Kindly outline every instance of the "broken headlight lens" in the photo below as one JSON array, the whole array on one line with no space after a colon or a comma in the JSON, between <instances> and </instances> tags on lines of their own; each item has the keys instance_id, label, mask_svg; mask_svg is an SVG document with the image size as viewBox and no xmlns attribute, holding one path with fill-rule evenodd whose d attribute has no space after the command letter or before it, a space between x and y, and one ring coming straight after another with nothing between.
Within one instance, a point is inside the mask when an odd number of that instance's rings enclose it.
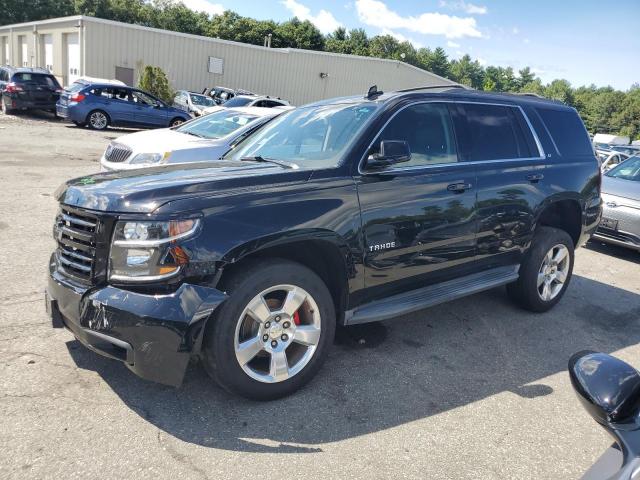
<instances>
[{"instance_id":1,"label":"broken headlight lens","mask_svg":"<svg viewBox=\"0 0 640 480\"><path fill-rule=\"evenodd\" d=\"M190 219L188 220L154 221L119 221L116 225L111 248L109 275L110 280L129 282L150 282L166 279L176 275L189 260L185 251L180 247L176 245L176 241L195 235L200 225L200 219Z\"/></svg>"}]
</instances>

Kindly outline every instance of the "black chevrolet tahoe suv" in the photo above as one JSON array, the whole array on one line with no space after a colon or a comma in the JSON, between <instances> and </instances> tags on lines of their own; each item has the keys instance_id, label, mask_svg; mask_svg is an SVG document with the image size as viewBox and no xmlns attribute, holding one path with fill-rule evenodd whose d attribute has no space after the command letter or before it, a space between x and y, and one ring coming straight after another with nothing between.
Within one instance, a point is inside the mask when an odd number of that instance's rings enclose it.
<instances>
[{"instance_id":1,"label":"black chevrolet tahoe suv","mask_svg":"<svg viewBox=\"0 0 640 480\"><path fill-rule=\"evenodd\" d=\"M53 231L58 245L50 261L46 299L54 327L67 327L81 343L100 354L119 360L140 377L170 385L180 386L190 358L198 358L210 375L229 391L254 399L273 399L299 389L317 373L332 343L336 326L385 320L501 285L518 304L531 311L544 312L559 302L571 280L575 249L592 235L601 217L600 170L589 137L576 111L562 104L529 96L489 94L444 86L383 94L373 89L365 96L334 99L301 107L284 114L245 140L219 161L98 174L68 181L55 193L60 206Z\"/></svg>"}]
</instances>

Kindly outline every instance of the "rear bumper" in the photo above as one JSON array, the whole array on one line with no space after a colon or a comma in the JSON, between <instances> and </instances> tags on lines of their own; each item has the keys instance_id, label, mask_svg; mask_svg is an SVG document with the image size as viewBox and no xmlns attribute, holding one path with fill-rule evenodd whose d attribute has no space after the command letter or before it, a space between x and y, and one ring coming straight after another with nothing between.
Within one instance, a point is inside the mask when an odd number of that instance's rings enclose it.
<instances>
[{"instance_id":1,"label":"rear bumper","mask_svg":"<svg viewBox=\"0 0 640 480\"><path fill-rule=\"evenodd\" d=\"M612 230L604 228L598 228L593 238L603 242L615 245L633 249L640 251L640 237L633 234L622 231Z\"/></svg>"},{"instance_id":2,"label":"rear bumper","mask_svg":"<svg viewBox=\"0 0 640 480\"><path fill-rule=\"evenodd\" d=\"M215 289L196 285L184 284L174 293L162 295L152 295L137 293L110 286L86 288L73 283L58 273L53 258L44 300L54 327L64 327L71 331L79 341L92 350L102 355L122 362L137 375L147 380L178 387L182 382L190 357L199 353L206 319L226 298L225 294Z\"/></svg>"},{"instance_id":3,"label":"rear bumper","mask_svg":"<svg viewBox=\"0 0 640 480\"><path fill-rule=\"evenodd\" d=\"M14 109L22 109L20 110L29 109L55 110L57 100L39 101L26 100L14 95L9 95L3 94L2 99L7 107Z\"/></svg>"}]
</instances>

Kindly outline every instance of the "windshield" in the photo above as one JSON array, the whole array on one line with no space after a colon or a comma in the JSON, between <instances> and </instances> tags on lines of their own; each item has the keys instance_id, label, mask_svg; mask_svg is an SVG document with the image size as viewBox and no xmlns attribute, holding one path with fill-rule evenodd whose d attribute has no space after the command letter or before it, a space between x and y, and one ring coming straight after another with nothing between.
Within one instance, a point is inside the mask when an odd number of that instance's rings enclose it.
<instances>
[{"instance_id":1,"label":"windshield","mask_svg":"<svg viewBox=\"0 0 640 480\"><path fill-rule=\"evenodd\" d=\"M203 106L214 106L216 105L214 101L210 98L203 95L195 94L190 94L191 100L194 105Z\"/></svg>"},{"instance_id":2,"label":"windshield","mask_svg":"<svg viewBox=\"0 0 640 480\"><path fill-rule=\"evenodd\" d=\"M244 157L261 157L282 160L315 168L330 168L338 165L346 149L379 106L372 103L327 105L296 109L277 118L248 139L242 147L235 151L229 159L239 160Z\"/></svg>"},{"instance_id":3,"label":"windshield","mask_svg":"<svg viewBox=\"0 0 640 480\"><path fill-rule=\"evenodd\" d=\"M226 107L237 107L244 106L251 102L254 98L242 97L236 97L231 99L224 103L225 108Z\"/></svg>"},{"instance_id":4,"label":"windshield","mask_svg":"<svg viewBox=\"0 0 640 480\"><path fill-rule=\"evenodd\" d=\"M628 180L635 181L640 181L640 156L631 157L614 168L608 171L605 175L611 177Z\"/></svg>"},{"instance_id":5,"label":"windshield","mask_svg":"<svg viewBox=\"0 0 640 480\"><path fill-rule=\"evenodd\" d=\"M195 119L177 128L176 131L208 139L217 139L228 135L255 120L257 116L225 110L221 110Z\"/></svg>"}]
</instances>

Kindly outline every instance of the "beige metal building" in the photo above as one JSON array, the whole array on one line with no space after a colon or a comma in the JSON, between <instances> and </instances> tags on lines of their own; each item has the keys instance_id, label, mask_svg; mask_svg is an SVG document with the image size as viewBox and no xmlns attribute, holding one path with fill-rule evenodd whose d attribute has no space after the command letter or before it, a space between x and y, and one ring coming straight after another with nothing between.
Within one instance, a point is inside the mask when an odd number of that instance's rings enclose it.
<instances>
[{"instance_id":1,"label":"beige metal building","mask_svg":"<svg viewBox=\"0 0 640 480\"><path fill-rule=\"evenodd\" d=\"M160 66L167 74L173 88L197 91L218 85L249 90L283 98L297 105L321 99L365 92L372 83L387 91L417 86L455 83L400 61L294 49L269 48L145 27L84 16L68 17L10 25L0 27L0 64L47 67L63 84L68 85L80 76L118 79L134 86L143 65Z\"/></svg>"}]
</instances>

